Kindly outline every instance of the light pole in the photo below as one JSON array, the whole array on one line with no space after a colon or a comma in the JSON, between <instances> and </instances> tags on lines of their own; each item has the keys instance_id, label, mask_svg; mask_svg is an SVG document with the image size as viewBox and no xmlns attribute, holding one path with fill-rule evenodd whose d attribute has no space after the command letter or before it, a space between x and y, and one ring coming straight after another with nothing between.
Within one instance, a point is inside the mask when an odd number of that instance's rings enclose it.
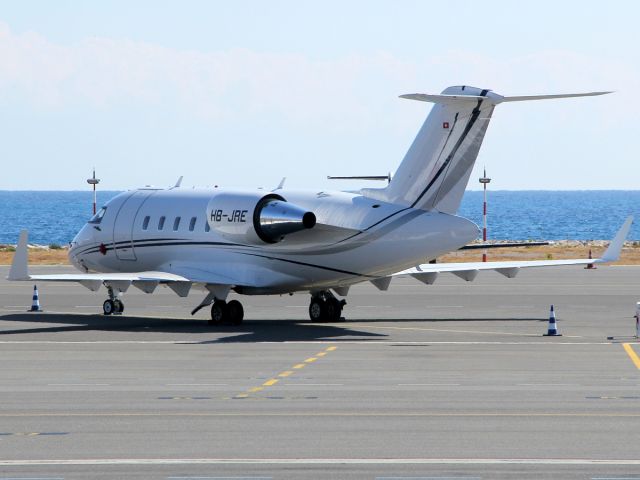
<instances>
[{"instance_id":1,"label":"light pole","mask_svg":"<svg viewBox=\"0 0 640 480\"><path fill-rule=\"evenodd\" d=\"M97 201L96 192L96 186L100 181L100 179L97 179L95 175L95 167L93 170L93 174L92 178L87 179L87 183L93 186L93 215L97 214L96 213L96 205Z\"/></svg>"},{"instance_id":2,"label":"light pole","mask_svg":"<svg viewBox=\"0 0 640 480\"><path fill-rule=\"evenodd\" d=\"M487 244L486 243L487 239L487 185L492 180L486 176L486 167L483 173L483 177L480 178L479 181L483 186L483 243ZM485 248L483 252L482 259L483 263L487 261L487 249Z\"/></svg>"}]
</instances>

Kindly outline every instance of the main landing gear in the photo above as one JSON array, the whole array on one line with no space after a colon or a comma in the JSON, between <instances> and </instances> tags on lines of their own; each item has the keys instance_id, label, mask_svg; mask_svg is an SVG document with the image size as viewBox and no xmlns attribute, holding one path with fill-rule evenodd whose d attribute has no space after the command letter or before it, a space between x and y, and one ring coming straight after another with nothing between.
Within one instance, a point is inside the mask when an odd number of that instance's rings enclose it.
<instances>
[{"instance_id":1,"label":"main landing gear","mask_svg":"<svg viewBox=\"0 0 640 480\"><path fill-rule=\"evenodd\" d=\"M339 300L329 291L323 291L312 294L312 296L309 308L309 316L312 322L316 323L325 322L338 322L341 318L342 309L346 304L345 300Z\"/></svg>"},{"instance_id":2,"label":"main landing gear","mask_svg":"<svg viewBox=\"0 0 640 480\"><path fill-rule=\"evenodd\" d=\"M242 323L244 315L244 311L241 303L235 299L228 302L221 300L216 300L211 307L211 320L207 321L211 325L239 325Z\"/></svg>"},{"instance_id":3,"label":"main landing gear","mask_svg":"<svg viewBox=\"0 0 640 480\"><path fill-rule=\"evenodd\" d=\"M109 297L103 304L103 311L104 315L112 315L110 314L118 315L123 313L124 309L124 305L123 303L114 292L112 287L107 287Z\"/></svg>"}]
</instances>

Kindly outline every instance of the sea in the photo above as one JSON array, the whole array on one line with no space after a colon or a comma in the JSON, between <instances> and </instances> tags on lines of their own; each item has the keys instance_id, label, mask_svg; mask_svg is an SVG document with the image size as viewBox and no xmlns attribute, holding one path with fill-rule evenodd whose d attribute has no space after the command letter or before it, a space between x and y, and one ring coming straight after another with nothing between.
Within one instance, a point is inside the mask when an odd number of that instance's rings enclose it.
<instances>
[{"instance_id":1,"label":"sea","mask_svg":"<svg viewBox=\"0 0 640 480\"><path fill-rule=\"evenodd\" d=\"M609 240L629 215L634 215L638 222L633 225L628 240L640 241L640 191L488 191L488 239L496 240ZM29 229L29 243L43 245L66 245L92 214L92 191L0 191L0 244L16 244L20 229ZM482 226L483 193L479 191L466 191L458 214ZM119 193L114 191L98 191L98 206Z\"/></svg>"}]
</instances>

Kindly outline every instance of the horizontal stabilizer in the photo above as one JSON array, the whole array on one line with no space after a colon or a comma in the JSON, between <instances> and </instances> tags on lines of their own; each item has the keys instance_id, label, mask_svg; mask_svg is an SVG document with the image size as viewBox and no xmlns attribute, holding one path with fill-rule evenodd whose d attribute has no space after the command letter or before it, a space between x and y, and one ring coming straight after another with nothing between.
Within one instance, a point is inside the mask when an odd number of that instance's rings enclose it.
<instances>
[{"instance_id":1,"label":"horizontal stabilizer","mask_svg":"<svg viewBox=\"0 0 640 480\"><path fill-rule=\"evenodd\" d=\"M464 103L472 102L476 103L480 100L486 100L488 97L469 95L456 95L434 94L425 94L415 93L413 94L408 94L400 95L400 98L421 101L425 102L445 104Z\"/></svg>"},{"instance_id":2,"label":"horizontal stabilizer","mask_svg":"<svg viewBox=\"0 0 640 480\"><path fill-rule=\"evenodd\" d=\"M567 98L597 96L613 93L612 91L600 91L596 92L579 93L563 94L541 95L519 96L514 96L502 97L501 101L495 103L525 101Z\"/></svg>"},{"instance_id":3,"label":"horizontal stabilizer","mask_svg":"<svg viewBox=\"0 0 640 480\"><path fill-rule=\"evenodd\" d=\"M577 93L542 95L512 96L502 96L491 92L489 96L466 95L427 94L416 93L400 95L401 98L440 104L463 104L471 102L476 103L479 101L487 101L495 105L507 102L512 102L568 98L598 96L613 93L612 91L599 91L595 92Z\"/></svg>"}]
</instances>

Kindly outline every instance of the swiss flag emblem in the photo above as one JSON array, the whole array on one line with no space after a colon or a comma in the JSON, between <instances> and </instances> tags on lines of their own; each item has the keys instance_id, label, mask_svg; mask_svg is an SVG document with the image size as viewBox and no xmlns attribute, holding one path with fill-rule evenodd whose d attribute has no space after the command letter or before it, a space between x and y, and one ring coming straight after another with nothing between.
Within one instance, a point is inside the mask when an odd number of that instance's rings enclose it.
<instances>
[{"instance_id":1,"label":"swiss flag emblem","mask_svg":"<svg viewBox=\"0 0 640 480\"><path fill-rule=\"evenodd\" d=\"M449 129L449 122L443 122L443 129Z\"/></svg>"}]
</instances>

